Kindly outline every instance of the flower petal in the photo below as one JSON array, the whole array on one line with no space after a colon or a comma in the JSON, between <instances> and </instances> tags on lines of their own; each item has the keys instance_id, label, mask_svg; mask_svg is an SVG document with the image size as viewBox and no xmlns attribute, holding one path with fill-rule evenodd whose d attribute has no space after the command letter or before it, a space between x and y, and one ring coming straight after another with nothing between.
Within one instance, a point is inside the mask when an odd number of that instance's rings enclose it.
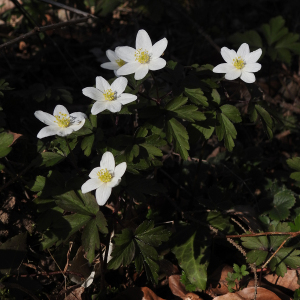
<instances>
[{"instance_id":1,"label":"flower petal","mask_svg":"<svg viewBox=\"0 0 300 300\"><path fill-rule=\"evenodd\" d=\"M126 75L130 74L135 73L138 68L139 68L141 64L138 62L131 62L129 63L128 63L123 66L117 70L117 74L120 75Z\"/></svg>"},{"instance_id":2,"label":"flower petal","mask_svg":"<svg viewBox=\"0 0 300 300\"><path fill-rule=\"evenodd\" d=\"M52 115L48 113L41 111L36 111L34 114L36 118L45 124L51 126L55 125L56 118Z\"/></svg>"},{"instance_id":3,"label":"flower petal","mask_svg":"<svg viewBox=\"0 0 300 300\"><path fill-rule=\"evenodd\" d=\"M257 62L257 61L260 57L262 53L262 48L261 50L260 48L246 55L244 59L247 64L253 63Z\"/></svg>"},{"instance_id":4,"label":"flower petal","mask_svg":"<svg viewBox=\"0 0 300 300\"><path fill-rule=\"evenodd\" d=\"M235 69L236 69L232 64L228 63L224 63L217 65L212 71L215 73L227 73Z\"/></svg>"},{"instance_id":5,"label":"flower petal","mask_svg":"<svg viewBox=\"0 0 300 300\"><path fill-rule=\"evenodd\" d=\"M120 95L116 101L120 102L123 105L130 103L136 100L137 98L137 96L132 94L124 93L121 95Z\"/></svg>"},{"instance_id":6,"label":"flower petal","mask_svg":"<svg viewBox=\"0 0 300 300\"><path fill-rule=\"evenodd\" d=\"M113 172L114 172L115 168L115 160L113 154L110 152L108 151L103 154L103 155L100 162L100 167L103 168L107 168L108 171Z\"/></svg>"},{"instance_id":7,"label":"flower petal","mask_svg":"<svg viewBox=\"0 0 300 300\"><path fill-rule=\"evenodd\" d=\"M93 105L91 111L92 114L95 115L99 113L100 113L106 109L107 109L107 105L106 101L96 101Z\"/></svg>"},{"instance_id":8,"label":"flower petal","mask_svg":"<svg viewBox=\"0 0 300 300\"><path fill-rule=\"evenodd\" d=\"M63 137L70 135L74 130L70 125L69 127L63 128L57 127L58 129L56 134Z\"/></svg>"},{"instance_id":9,"label":"flower petal","mask_svg":"<svg viewBox=\"0 0 300 300\"><path fill-rule=\"evenodd\" d=\"M115 167L114 176L120 178L123 176L126 170L127 166L126 162L123 162L119 164Z\"/></svg>"},{"instance_id":10,"label":"flower petal","mask_svg":"<svg viewBox=\"0 0 300 300\"><path fill-rule=\"evenodd\" d=\"M87 118L87 115L81 112L74 112L76 113L71 113L70 116L72 123L77 123L77 124L81 122Z\"/></svg>"},{"instance_id":11,"label":"flower petal","mask_svg":"<svg viewBox=\"0 0 300 300\"><path fill-rule=\"evenodd\" d=\"M157 58L155 59L151 59L150 63L149 64L149 69L154 71L157 70L164 68L166 64L166 61L162 58Z\"/></svg>"},{"instance_id":12,"label":"flower petal","mask_svg":"<svg viewBox=\"0 0 300 300\"><path fill-rule=\"evenodd\" d=\"M82 185L81 189L82 193L86 193L99 188L102 184L103 186L103 182L97 178L93 178L88 180Z\"/></svg>"},{"instance_id":13,"label":"flower petal","mask_svg":"<svg viewBox=\"0 0 300 300\"><path fill-rule=\"evenodd\" d=\"M72 129L72 133L73 131L77 131L83 127L85 123L85 119L84 119L78 123L69 125L68 129L69 128Z\"/></svg>"},{"instance_id":14,"label":"flower petal","mask_svg":"<svg viewBox=\"0 0 300 300\"><path fill-rule=\"evenodd\" d=\"M95 168L90 172L89 177L92 178L98 178L97 172L98 173L102 169L104 168L98 167Z\"/></svg>"},{"instance_id":15,"label":"flower petal","mask_svg":"<svg viewBox=\"0 0 300 300\"><path fill-rule=\"evenodd\" d=\"M121 67L115 62L107 62L100 65L103 69L104 68L110 70L116 70Z\"/></svg>"},{"instance_id":16,"label":"flower petal","mask_svg":"<svg viewBox=\"0 0 300 300\"><path fill-rule=\"evenodd\" d=\"M141 29L143 30L139 30L136 37L136 49L140 49L140 48L144 50L150 50L152 46L152 43L150 38L148 34L145 30Z\"/></svg>"},{"instance_id":17,"label":"flower petal","mask_svg":"<svg viewBox=\"0 0 300 300\"><path fill-rule=\"evenodd\" d=\"M254 74L249 72L242 72L241 77L242 80L247 83L251 83L255 82L256 79Z\"/></svg>"},{"instance_id":18,"label":"flower petal","mask_svg":"<svg viewBox=\"0 0 300 300\"><path fill-rule=\"evenodd\" d=\"M114 112L112 113L118 112L120 111L122 106L120 102L118 101L107 101L106 108L107 109L112 112Z\"/></svg>"},{"instance_id":19,"label":"flower petal","mask_svg":"<svg viewBox=\"0 0 300 300\"><path fill-rule=\"evenodd\" d=\"M239 48L237 52L237 56L239 57L239 55L242 59L246 58L244 57L250 53L249 45L247 43L243 43Z\"/></svg>"},{"instance_id":20,"label":"flower petal","mask_svg":"<svg viewBox=\"0 0 300 300\"><path fill-rule=\"evenodd\" d=\"M168 40L165 38L164 38L159 41L155 43L150 51L152 54L152 58L157 58L161 56L165 50L168 44Z\"/></svg>"},{"instance_id":21,"label":"flower petal","mask_svg":"<svg viewBox=\"0 0 300 300\"><path fill-rule=\"evenodd\" d=\"M102 92L99 90L93 87L87 87L83 89L82 92L84 95L92 99L97 101L98 100L103 100L105 99Z\"/></svg>"},{"instance_id":22,"label":"flower petal","mask_svg":"<svg viewBox=\"0 0 300 300\"><path fill-rule=\"evenodd\" d=\"M113 51L109 49L106 51L106 55L111 62L114 62L119 59L119 58L114 51Z\"/></svg>"},{"instance_id":23,"label":"flower petal","mask_svg":"<svg viewBox=\"0 0 300 300\"><path fill-rule=\"evenodd\" d=\"M67 109L62 105L57 105L54 109L53 115L55 116L60 114L58 113L67 114L65 115L69 116L69 113Z\"/></svg>"},{"instance_id":24,"label":"flower petal","mask_svg":"<svg viewBox=\"0 0 300 300\"><path fill-rule=\"evenodd\" d=\"M231 50L226 47L222 47L221 50L221 54L224 60L228 63L232 64L234 59L238 56L237 55L235 51L233 50Z\"/></svg>"},{"instance_id":25,"label":"flower petal","mask_svg":"<svg viewBox=\"0 0 300 300\"><path fill-rule=\"evenodd\" d=\"M106 89L107 90L112 88L111 87L109 83L101 76L97 76L96 79L96 89L97 89L104 93Z\"/></svg>"},{"instance_id":26,"label":"flower petal","mask_svg":"<svg viewBox=\"0 0 300 300\"><path fill-rule=\"evenodd\" d=\"M106 203L109 198L111 194L112 188L107 185L108 184L102 184L96 191L96 198L98 205L102 206Z\"/></svg>"},{"instance_id":27,"label":"flower petal","mask_svg":"<svg viewBox=\"0 0 300 300\"><path fill-rule=\"evenodd\" d=\"M140 64L140 66L135 72L134 78L137 80L143 79L147 74L149 70L149 68L148 64Z\"/></svg>"},{"instance_id":28,"label":"flower petal","mask_svg":"<svg viewBox=\"0 0 300 300\"><path fill-rule=\"evenodd\" d=\"M121 46L123 47L117 47L115 51L116 51L117 56L119 57L126 62L133 62L135 61L135 57L134 55L136 51L134 48L126 46Z\"/></svg>"},{"instance_id":29,"label":"flower petal","mask_svg":"<svg viewBox=\"0 0 300 300\"><path fill-rule=\"evenodd\" d=\"M225 79L229 80L233 80L237 78L241 75L241 70L235 68L229 72L225 74Z\"/></svg>"},{"instance_id":30,"label":"flower petal","mask_svg":"<svg viewBox=\"0 0 300 300\"><path fill-rule=\"evenodd\" d=\"M37 138L41 139L42 138L49 136L56 135L59 129L59 127L57 126L48 126L43 128L42 128L37 135Z\"/></svg>"},{"instance_id":31,"label":"flower petal","mask_svg":"<svg viewBox=\"0 0 300 300\"><path fill-rule=\"evenodd\" d=\"M247 63L243 69L243 73L244 71L247 72L256 72L260 70L261 68L261 64L257 63Z\"/></svg>"},{"instance_id":32,"label":"flower petal","mask_svg":"<svg viewBox=\"0 0 300 300\"><path fill-rule=\"evenodd\" d=\"M118 78L111 84L111 88L112 90L117 92L117 95L121 95L124 91L127 85L128 81L125 77L120 77Z\"/></svg>"},{"instance_id":33,"label":"flower petal","mask_svg":"<svg viewBox=\"0 0 300 300\"><path fill-rule=\"evenodd\" d=\"M119 185L120 181L121 183L121 178L117 177L114 177L111 181L106 183L108 187L112 188L118 185Z\"/></svg>"}]
</instances>

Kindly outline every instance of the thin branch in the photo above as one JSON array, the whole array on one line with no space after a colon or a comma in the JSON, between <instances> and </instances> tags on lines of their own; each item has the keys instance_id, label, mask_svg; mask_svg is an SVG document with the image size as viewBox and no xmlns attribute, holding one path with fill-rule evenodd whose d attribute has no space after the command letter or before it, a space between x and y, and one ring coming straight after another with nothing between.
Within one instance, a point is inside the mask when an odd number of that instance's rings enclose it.
<instances>
[{"instance_id":1,"label":"thin branch","mask_svg":"<svg viewBox=\"0 0 300 300\"><path fill-rule=\"evenodd\" d=\"M226 235L226 238L233 238L250 237L264 236L271 235L289 235L290 237L294 237L298 235L300 235L300 231L296 231L298 232L268 232L254 233L250 234L234 235Z\"/></svg>"}]
</instances>

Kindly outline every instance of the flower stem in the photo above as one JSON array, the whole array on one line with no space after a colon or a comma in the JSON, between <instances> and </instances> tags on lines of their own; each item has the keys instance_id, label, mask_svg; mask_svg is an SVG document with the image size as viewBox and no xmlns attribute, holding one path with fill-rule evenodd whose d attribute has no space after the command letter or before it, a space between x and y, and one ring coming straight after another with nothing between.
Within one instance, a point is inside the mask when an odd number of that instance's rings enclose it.
<instances>
[{"instance_id":1,"label":"flower stem","mask_svg":"<svg viewBox=\"0 0 300 300\"><path fill-rule=\"evenodd\" d=\"M73 159L70 158L72 157L65 156L68 158L70 162L80 175L81 174L82 174L81 170L78 167L76 163L76 158L72 150L68 141L67 137L65 137L66 143L69 150L69 152L70 156L72 156Z\"/></svg>"},{"instance_id":2,"label":"flower stem","mask_svg":"<svg viewBox=\"0 0 300 300\"><path fill-rule=\"evenodd\" d=\"M157 98L157 103L160 104L160 100L159 96L158 85L154 75L152 71L150 71L150 73L154 81L154 84L156 88Z\"/></svg>"}]
</instances>

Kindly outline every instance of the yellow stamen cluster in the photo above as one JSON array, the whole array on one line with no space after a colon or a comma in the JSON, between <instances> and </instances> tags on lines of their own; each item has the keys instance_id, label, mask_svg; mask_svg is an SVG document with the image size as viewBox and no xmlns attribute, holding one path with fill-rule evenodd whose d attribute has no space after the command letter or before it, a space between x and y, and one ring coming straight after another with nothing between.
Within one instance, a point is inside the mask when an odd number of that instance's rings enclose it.
<instances>
[{"instance_id":1,"label":"yellow stamen cluster","mask_svg":"<svg viewBox=\"0 0 300 300\"><path fill-rule=\"evenodd\" d=\"M103 94L105 98L105 100L110 101L112 101L116 99L117 97L116 92L112 91L112 89L107 89L109 90L105 90Z\"/></svg>"},{"instance_id":2,"label":"yellow stamen cluster","mask_svg":"<svg viewBox=\"0 0 300 300\"><path fill-rule=\"evenodd\" d=\"M69 126L70 124L70 117L66 114L59 112L59 114L54 116L56 119L56 121L53 121L60 127L65 128Z\"/></svg>"},{"instance_id":3,"label":"yellow stamen cluster","mask_svg":"<svg viewBox=\"0 0 300 300\"><path fill-rule=\"evenodd\" d=\"M147 50L142 51L142 48L138 49L137 49L134 55L135 56L135 60L142 64L149 63L149 62L151 58L151 57Z\"/></svg>"},{"instance_id":4,"label":"yellow stamen cluster","mask_svg":"<svg viewBox=\"0 0 300 300\"><path fill-rule=\"evenodd\" d=\"M121 59L117 59L119 60L116 60L116 64L117 63L119 67L121 67L127 63L123 60Z\"/></svg>"},{"instance_id":5,"label":"yellow stamen cluster","mask_svg":"<svg viewBox=\"0 0 300 300\"><path fill-rule=\"evenodd\" d=\"M241 69L244 68L245 64L244 60L239 56L238 58L233 59L233 64L237 69Z\"/></svg>"},{"instance_id":6,"label":"yellow stamen cluster","mask_svg":"<svg viewBox=\"0 0 300 300\"><path fill-rule=\"evenodd\" d=\"M111 181L112 180L112 176L106 168L104 169L102 169L98 172L97 173L98 178L103 182L106 183Z\"/></svg>"}]
</instances>

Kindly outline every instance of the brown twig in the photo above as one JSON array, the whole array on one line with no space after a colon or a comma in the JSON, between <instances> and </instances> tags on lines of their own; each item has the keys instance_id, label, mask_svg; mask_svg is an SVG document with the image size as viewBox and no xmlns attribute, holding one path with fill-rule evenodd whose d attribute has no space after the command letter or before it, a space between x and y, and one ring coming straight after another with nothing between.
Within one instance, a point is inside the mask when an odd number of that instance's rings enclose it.
<instances>
[{"instance_id":1,"label":"brown twig","mask_svg":"<svg viewBox=\"0 0 300 300\"><path fill-rule=\"evenodd\" d=\"M300 231L296 231L298 232L269 232L253 233L249 234L235 235L226 235L226 238L233 238L250 237L264 236L269 235L289 235L291 238L296 236L299 235L300 235Z\"/></svg>"}]
</instances>

